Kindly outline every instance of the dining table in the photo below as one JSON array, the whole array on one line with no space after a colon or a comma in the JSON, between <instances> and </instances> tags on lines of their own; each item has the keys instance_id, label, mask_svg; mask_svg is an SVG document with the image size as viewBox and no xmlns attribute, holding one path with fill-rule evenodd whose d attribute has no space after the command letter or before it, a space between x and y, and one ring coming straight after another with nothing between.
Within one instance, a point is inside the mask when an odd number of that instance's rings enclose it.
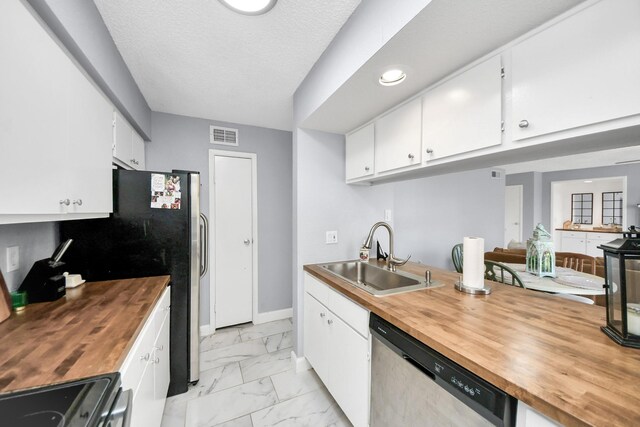
<instances>
[{"instance_id":1,"label":"dining table","mask_svg":"<svg viewBox=\"0 0 640 427\"><path fill-rule=\"evenodd\" d=\"M534 274L526 272L526 265L515 263L503 263L516 272L523 283L525 288L538 291L561 294L568 294L590 296L604 295L606 290L602 287L605 283L605 278L563 267L556 267L555 272L555 277L540 277Z\"/></svg>"}]
</instances>

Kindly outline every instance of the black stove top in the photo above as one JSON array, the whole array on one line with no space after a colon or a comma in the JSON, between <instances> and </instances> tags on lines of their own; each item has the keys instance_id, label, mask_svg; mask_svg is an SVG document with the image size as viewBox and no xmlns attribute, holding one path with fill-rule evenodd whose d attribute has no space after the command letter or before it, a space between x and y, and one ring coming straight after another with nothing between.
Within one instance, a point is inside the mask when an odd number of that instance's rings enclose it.
<instances>
[{"instance_id":1,"label":"black stove top","mask_svg":"<svg viewBox=\"0 0 640 427\"><path fill-rule=\"evenodd\" d=\"M0 412L2 420L0 424L15 427L36 427L93 426L98 423L105 409L109 409L119 388L119 374L115 373L61 384L18 392L0 395Z\"/></svg>"}]
</instances>

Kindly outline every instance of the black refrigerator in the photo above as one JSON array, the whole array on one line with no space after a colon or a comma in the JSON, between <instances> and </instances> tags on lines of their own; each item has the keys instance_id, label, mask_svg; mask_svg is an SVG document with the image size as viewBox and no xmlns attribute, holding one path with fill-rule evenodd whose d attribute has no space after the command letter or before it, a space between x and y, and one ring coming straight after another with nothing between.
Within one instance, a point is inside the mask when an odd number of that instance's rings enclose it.
<instances>
[{"instance_id":1,"label":"black refrigerator","mask_svg":"<svg viewBox=\"0 0 640 427\"><path fill-rule=\"evenodd\" d=\"M113 213L109 218L60 222L60 239L74 239L65 256L68 272L81 274L85 280L92 281L163 275L171 275L170 348L170 382L168 395L172 396L187 391L188 384L197 382L199 378L199 299L200 279L206 272L206 241L207 229L206 218L200 212L200 176L198 172L181 171L163 172L118 170L113 170Z\"/></svg>"}]
</instances>

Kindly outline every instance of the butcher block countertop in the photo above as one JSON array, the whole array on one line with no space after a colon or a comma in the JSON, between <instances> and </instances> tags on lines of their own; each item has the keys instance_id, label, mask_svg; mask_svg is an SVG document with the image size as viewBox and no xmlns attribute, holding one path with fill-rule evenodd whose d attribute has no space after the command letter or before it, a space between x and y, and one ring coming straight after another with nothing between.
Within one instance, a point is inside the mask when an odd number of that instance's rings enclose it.
<instances>
[{"instance_id":1,"label":"butcher block countertop","mask_svg":"<svg viewBox=\"0 0 640 427\"><path fill-rule=\"evenodd\" d=\"M491 282L492 294L484 296L473 296L456 291L453 285L460 274L430 267L433 279L444 282L446 286L376 298L341 279L317 265L306 265L304 270L356 302L395 325L415 338L542 413L566 426L640 426L640 350L618 346L599 329L605 324L605 308L561 299L549 294ZM423 276L426 265L410 263L400 269Z\"/></svg>"},{"instance_id":2,"label":"butcher block countertop","mask_svg":"<svg viewBox=\"0 0 640 427\"><path fill-rule=\"evenodd\" d=\"M0 393L69 381L102 374L118 371L147 319L169 282L169 276L94 282L88 282L74 289L67 289L66 296L56 301L30 304L20 313L13 312L10 318L0 324Z\"/></svg>"}]
</instances>

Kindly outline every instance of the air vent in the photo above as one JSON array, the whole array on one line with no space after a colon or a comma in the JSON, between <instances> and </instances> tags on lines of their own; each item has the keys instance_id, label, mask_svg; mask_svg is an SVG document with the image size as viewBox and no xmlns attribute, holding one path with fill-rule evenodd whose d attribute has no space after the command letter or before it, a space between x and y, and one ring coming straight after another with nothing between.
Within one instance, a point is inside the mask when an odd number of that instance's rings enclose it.
<instances>
[{"instance_id":1,"label":"air vent","mask_svg":"<svg viewBox=\"0 0 640 427\"><path fill-rule=\"evenodd\" d=\"M492 170L491 173L491 178L496 179L501 179L502 175L502 171L500 170Z\"/></svg>"},{"instance_id":2,"label":"air vent","mask_svg":"<svg viewBox=\"0 0 640 427\"><path fill-rule=\"evenodd\" d=\"M238 146L238 129L227 128L210 125L210 143L215 144L225 145L232 146Z\"/></svg>"}]
</instances>

